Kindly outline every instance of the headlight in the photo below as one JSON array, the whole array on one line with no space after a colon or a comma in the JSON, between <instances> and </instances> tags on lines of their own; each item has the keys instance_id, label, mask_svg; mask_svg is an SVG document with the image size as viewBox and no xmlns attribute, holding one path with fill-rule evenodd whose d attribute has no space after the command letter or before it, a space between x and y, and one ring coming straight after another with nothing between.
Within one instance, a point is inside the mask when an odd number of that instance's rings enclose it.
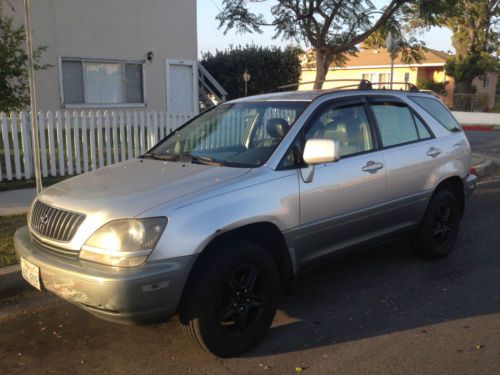
<instances>
[{"instance_id":1,"label":"headlight","mask_svg":"<svg viewBox=\"0 0 500 375\"><path fill-rule=\"evenodd\" d=\"M137 266L143 263L147 258L155 247L163 232L167 223L167 218L163 217L154 217L156 218L134 219L127 219L112 221L104 225L95 232L85 243L80 252L79 258L86 260L114 266L127 267Z\"/></svg>"}]
</instances>

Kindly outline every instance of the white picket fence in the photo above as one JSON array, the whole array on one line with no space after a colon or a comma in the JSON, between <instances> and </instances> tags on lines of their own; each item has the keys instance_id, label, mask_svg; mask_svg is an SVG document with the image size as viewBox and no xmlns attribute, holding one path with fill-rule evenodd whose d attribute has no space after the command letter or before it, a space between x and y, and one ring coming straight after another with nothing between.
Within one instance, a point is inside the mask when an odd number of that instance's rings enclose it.
<instances>
[{"instance_id":1,"label":"white picket fence","mask_svg":"<svg viewBox=\"0 0 500 375\"><path fill-rule=\"evenodd\" d=\"M136 157L144 153L170 132L178 127L194 116L194 114L175 114L153 111L112 111L50 112L44 113L38 112L39 126L42 176L64 176L77 174ZM0 180L29 179L34 177L33 160L33 145L31 133L31 113L23 112L13 112L9 114L0 113Z\"/></svg>"}]
</instances>

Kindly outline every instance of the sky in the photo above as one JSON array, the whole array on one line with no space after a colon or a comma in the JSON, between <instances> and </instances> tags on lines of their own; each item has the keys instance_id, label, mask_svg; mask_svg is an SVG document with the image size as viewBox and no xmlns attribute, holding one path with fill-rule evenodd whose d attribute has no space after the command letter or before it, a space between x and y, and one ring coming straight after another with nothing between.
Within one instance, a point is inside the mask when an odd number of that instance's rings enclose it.
<instances>
[{"instance_id":1,"label":"sky","mask_svg":"<svg viewBox=\"0 0 500 375\"><path fill-rule=\"evenodd\" d=\"M290 41L278 39L273 39L274 32L272 28L264 28L263 33L259 34L255 33L239 34L231 30L225 36L222 28L218 29L218 22L215 18L222 6L222 0L197 0L198 10L198 44L199 54L209 51L214 52L218 49L223 50L227 48L231 45L240 45L253 44L261 46L270 46L274 45L284 47L290 44ZM448 29L433 28L430 30L422 33L418 37L425 42L427 47L434 49L446 51L452 50L451 41L451 34ZM269 5L274 1L268 1L260 4L253 4L252 8L265 15L269 15ZM380 0L374 0L376 6L384 5L388 1Z\"/></svg>"}]
</instances>

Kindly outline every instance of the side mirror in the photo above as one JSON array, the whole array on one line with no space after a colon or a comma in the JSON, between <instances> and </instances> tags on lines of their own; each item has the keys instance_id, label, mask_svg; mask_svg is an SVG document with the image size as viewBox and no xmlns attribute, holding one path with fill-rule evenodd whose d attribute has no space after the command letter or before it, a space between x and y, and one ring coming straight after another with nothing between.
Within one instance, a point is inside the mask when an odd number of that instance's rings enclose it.
<instances>
[{"instance_id":1,"label":"side mirror","mask_svg":"<svg viewBox=\"0 0 500 375\"><path fill-rule=\"evenodd\" d=\"M318 164L338 161L340 159L339 146L338 141L334 141L330 139L311 139L306 142L305 148L303 154L303 159L307 164L312 165Z\"/></svg>"}]
</instances>

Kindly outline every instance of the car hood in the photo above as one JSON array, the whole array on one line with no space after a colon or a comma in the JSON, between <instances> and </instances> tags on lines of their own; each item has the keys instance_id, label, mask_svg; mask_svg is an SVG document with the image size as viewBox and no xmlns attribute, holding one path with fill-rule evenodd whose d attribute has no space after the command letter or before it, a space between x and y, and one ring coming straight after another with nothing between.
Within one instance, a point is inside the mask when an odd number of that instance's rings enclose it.
<instances>
[{"instance_id":1,"label":"car hood","mask_svg":"<svg viewBox=\"0 0 500 375\"><path fill-rule=\"evenodd\" d=\"M177 162L169 162L150 159L135 159L106 167L65 180L42 191L38 198L42 201L50 205L91 215L97 214L108 219L128 217L134 217L145 211L161 204L167 203L198 192L203 192L247 173L251 169L241 168L234 168Z\"/></svg>"}]
</instances>

